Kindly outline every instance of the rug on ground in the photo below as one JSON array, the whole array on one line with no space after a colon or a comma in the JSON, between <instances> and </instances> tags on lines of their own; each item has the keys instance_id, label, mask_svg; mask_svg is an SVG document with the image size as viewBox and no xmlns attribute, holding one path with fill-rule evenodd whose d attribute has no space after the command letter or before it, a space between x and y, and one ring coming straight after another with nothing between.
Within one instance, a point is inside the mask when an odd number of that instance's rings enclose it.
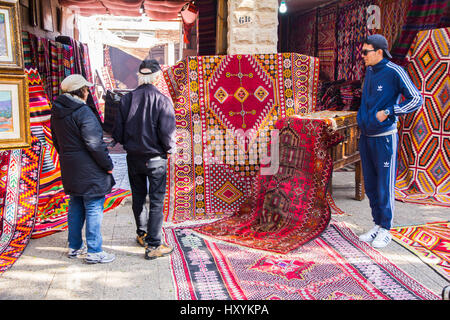
<instances>
[{"instance_id":1,"label":"rug on ground","mask_svg":"<svg viewBox=\"0 0 450 320\"><path fill-rule=\"evenodd\" d=\"M404 117L399 136L401 141L399 151L398 172L396 186L396 200L421 204L430 204L450 207L450 70L450 28L437 29L419 32L416 37L408 54L409 63L407 69L411 79L421 93L424 99L423 106L416 111Z\"/></svg>"},{"instance_id":2,"label":"rug on ground","mask_svg":"<svg viewBox=\"0 0 450 320\"><path fill-rule=\"evenodd\" d=\"M196 228L196 231L218 239L235 243L253 248L281 253L286 253L304 244L318 236L326 228L331 216L330 207L328 203L327 194L328 183L333 169L333 162L329 148L340 142L343 138L333 127L324 120L303 118L298 115L278 120L275 127L279 130L279 143L272 141L279 149L278 161L279 165L273 172L262 172L267 168L263 166L256 182L256 195L248 199L233 216ZM272 163L278 157L271 155Z\"/></svg>"},{"instance_id":3,"label":"rug on ground","mask_svg":"<svg viewBox=\"0 0 450 320\"><path fill-rule=\"evenodd\" d=\"M229 300L262 300L271 299L316 300L435 300L440 298L409 276L369 245L359 241L357 237L345 224L332 222L320 237L285 255L273 254L244 248L226 243L210 241L188 228L165 228L165 235L167 243L175 248L170 260L171 269L175 284L177 300L210 300L214 299Z\"/></svg>"},{"instance_id":4,"label":"rug on ground","mask_svg":"<svg viewBox=\"0 0 450 320\"><path fill-rule=\"evenodd\" d=\"M41 159L41 145L39 141L36 137L32 137L31 147L26 149L19 149L0 151L0 262L0 274L9 269L22 254L29 241L35 222L35 214L37 207L38 199L39 177L40 168L42 163Z\"/></svg>"},{"instance_id":5,"label":"rug on ground","mask_svg":"<svg viewBox=\"0 0 450 320\"><path fill-rule=\"evenodd\" d=\"M175 223L192 220L219 218L236 211L244 202L251 192L255 178L259 171L261 158L267 155L267 146L276 121L283 117L314 110L317 90L318 74L318 59L294 53L281 53L277 54L210 56L188 57L163 72L174 103L177 125L177 153L170 166L170 191L169 205L165 207L165 221Z\"/></svg>"},{"instance_id":6,"label":"rug on ground","mask_svg":"<svg viewBox=\"0 0 450 320\"><path fill-rule=\"evenodd\" d=\"M444 221L442 222L434 222L421 225L405 226L392 228L391 231L394 240L416 255L445 278L450 281L450 221Z\"/></svg>"}]
</instances>

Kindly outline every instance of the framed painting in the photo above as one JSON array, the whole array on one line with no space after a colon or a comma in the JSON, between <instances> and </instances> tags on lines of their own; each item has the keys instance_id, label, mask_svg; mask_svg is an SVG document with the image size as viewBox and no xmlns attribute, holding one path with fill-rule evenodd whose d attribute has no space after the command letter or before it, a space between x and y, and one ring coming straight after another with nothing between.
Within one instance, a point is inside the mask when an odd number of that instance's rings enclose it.
<instances>
[{"instance_id":1,"label":"framed painting","mask_svg":"<svg viewBox=\"0 0 450 320\"><path fill-rule=\"evenodd\" d=\"M23 55L19 15L18 2L14 2L0 1L0 69L7 69L11 70L14 69L23 70Z\"/></svg>"},{"instance_id":2,"label":"framed painting","mask_svg":"<svg viewBox=\"0 0 450 320\"><path fill-rule=\"evenodd\" d=\"M30 146L31 137L30 132L29 105L27 80L26 75L12 74L0 75L0 149L4 149L25 148Z\"/></svg>"}]
</instances>

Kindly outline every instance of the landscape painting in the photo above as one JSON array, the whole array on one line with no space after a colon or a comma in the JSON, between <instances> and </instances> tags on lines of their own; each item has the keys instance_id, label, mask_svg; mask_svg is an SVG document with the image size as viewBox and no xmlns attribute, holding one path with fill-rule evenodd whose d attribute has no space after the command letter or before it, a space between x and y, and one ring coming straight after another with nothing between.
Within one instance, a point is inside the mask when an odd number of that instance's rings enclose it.
<instances>
[{"instance_id":1,"label":"landscape painting","mask_svg":"<svg viewBox=\"0 0 450 320\"><path fill-rule=\"evenodd\" d=\"M0 134L9 133L14 131L14 129L12 119L12 93L9 91L0 91Z\"/></svg>"},{"instance_id":2,"label":"landscape painting","mask_svg":"<svg viewBox=\"0 0 450 320\"><path fill-rule=\"evenodd\" d=\"M23 66L23 55L22 44L18 12L18 2L9 2L0 0L0 69L7 70L22 70Z\"/></svg>"},{"instance_id":3,"label":"landscape painting","mask_svg":"<svg viewBox=\"0 0 450 320\"><path fill-rule=\"evenodd\" d=\"M31 138L30 133L29 108L29 104L27 80L25 75L14 74L4 75L0 74L0 149L5 149L24 148L29 147Z\"/></svg>"},{"instance_id":4,"label":"landscape painting","mask_svg":"<svg viewBox=\"0 0 450 320\"><path fill-rule=\"evenodd\" d=\"M13 60L12 55L10 33L8 21L9 21L9 15L7 10L1 9L0 10L0 61L11 61Z\"/></svg>"}]
</instances>

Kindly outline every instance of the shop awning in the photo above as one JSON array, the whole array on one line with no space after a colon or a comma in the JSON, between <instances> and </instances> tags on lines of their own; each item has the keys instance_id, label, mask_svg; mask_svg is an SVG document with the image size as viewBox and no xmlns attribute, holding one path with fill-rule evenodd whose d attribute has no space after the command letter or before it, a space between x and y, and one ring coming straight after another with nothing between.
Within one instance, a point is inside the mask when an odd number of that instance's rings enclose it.
<instances>
[{"instance_id":1,"label":"shop awning","mask_svg":"<svg viewBox=\"0 0 450 320\"><path fill-rule=\"evenodd\" d=\"M140 8L143 7L148 18L155 20L165 21L177 19L179 13L184 5L190 1L168 1L140 0L59 0L59 4L64 7L68 7L73 11L77 12L83 16L88 16L100 14L107 14L117 16L141 16Z\"/></svg>"}]
</instances>

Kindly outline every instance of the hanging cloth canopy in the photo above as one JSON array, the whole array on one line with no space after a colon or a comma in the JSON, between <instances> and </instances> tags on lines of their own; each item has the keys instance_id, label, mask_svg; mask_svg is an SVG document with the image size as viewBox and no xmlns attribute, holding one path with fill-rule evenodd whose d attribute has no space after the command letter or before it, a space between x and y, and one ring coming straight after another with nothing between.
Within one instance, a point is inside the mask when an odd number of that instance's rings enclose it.
<instances>
[{"instance_id":1,"label":"hanging cloth canopy","mask_svg":"<svg viewBox=\"0 0 450 320\"><path fill-rule=\"evenodd\" d=\"M129 16L134 17L141 16L140 8L143 7L147 16L151 19L162 21L173 20L177 19L179 13L185 4L190 1L165 1L143 0L59 0L59 4L64 7L67 7L83 16L107 14L117 16Z\"/></svg>"}]
</instances>

